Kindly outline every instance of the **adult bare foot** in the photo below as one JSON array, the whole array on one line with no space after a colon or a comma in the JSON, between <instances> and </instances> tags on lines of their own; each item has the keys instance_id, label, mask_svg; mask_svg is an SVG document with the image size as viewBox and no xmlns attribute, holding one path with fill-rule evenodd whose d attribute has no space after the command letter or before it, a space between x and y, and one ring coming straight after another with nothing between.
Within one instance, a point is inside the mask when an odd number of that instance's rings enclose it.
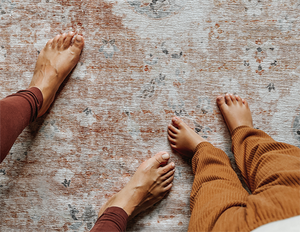
<instances>
[{"instance_id":1,"label":"adult bare foot","mask_svg":"<svg viewBox=\"0 0 300 232\"><path fill-rule=\"evenodd\" d=\"M172 148L177 151L181 154L189 158L192 158L194 154L194 151L197 145L202 142L205 142L206 140L200 136L192 129L179 118L178 117L174 117L172 118L172 122L173 123L168 126L168 139Z\"/></svg>"},{"instance_id":2,"label":"adult bare foot","mask_svg":"<svg viewBox=\"0 0 300 232\"><path fill-rule=\"evenodd\" d=\"M42 93L43 97L43 104L38 114L38 117L43 115L47 110L52 103L55 97L55 95L59 87L67 76L75 66L78 62L80 55L84 45L84 41L83 37L72 32L70 32L67 34L58 35L53 39L49 40L44 48L40 53L37 61L32 80L29 87L36 87L40 89Z\"/></svg>"},{"instance_id":3,"label":"adult bare foot","mask_svg":"<svg viewBox=\"0 0 300 232\"><path fill-rule=\"evenodd\" d=\"M98 215L100 217L108 207L116 206L122 208L128 215L130 220L139 213L150 207L162 199L171 188L175 170L175 164L173 163L167 164L170 157L169 153L163 152L159 152L154 156L141 164L127 185L123 189L108 200L101 208Z\"/></svg>"},{"instance_id":4,"label":"adult bare foot","mask_svg":"<svg viewBox=\"0 0 300 232\"><path fill-rule=\"evenodd\" d=\"M248 103L246 100L242 99L238 96L237 95L235 96L231 94L226 94L225 97L221 96L217 96L217 104L221 112L229 130L232 135L233 130L238 127L241 126L246 126L253 127L253 125L251 113Z\"/></svg>"}]
</instances>

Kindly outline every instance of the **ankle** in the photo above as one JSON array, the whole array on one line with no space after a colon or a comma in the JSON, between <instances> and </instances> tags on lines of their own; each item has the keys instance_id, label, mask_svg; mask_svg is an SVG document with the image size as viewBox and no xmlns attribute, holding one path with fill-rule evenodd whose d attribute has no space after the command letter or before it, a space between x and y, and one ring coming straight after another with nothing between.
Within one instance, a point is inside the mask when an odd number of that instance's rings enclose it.
<instances>
[{"instance_id":1,"label":"ankle","mask_svg":"<svg viewBox=\"0 0 300 232\"><path fill-rule=\"evenodd\" d=\"M203 141L202 141L198 143L193 151L193 156L204 144L205 146L205 143L211 144L207 141L205 140Z\"/></svg>"},{"instance_id":2,"label":"ankle","mask_svg":"<svg viewBox=\"0 0 300 232\"><path fill-rule=\"evenodd\" d=\"M121 208L126 212L128 216L131 216L135 209L137 208L138 204L135 204L135 200L136 198L134 192L135 191L129 191L131 192L125 191L126 186L125 188L115 195L114 195L110 205L107 207L117 207Z\"/></svg>"},{"instance_id":3,"label":"ankle","mask_svg":"<svg viewBox=\"0 0 300 232\"><path fill-rule=\"evenodd\" d=\"M245 128L253 129L254 128L246 125L242 125L237 127L231 132L231 140L233 138L235 134L236 134L241 130Z\"/></svg>"}]
</instances>

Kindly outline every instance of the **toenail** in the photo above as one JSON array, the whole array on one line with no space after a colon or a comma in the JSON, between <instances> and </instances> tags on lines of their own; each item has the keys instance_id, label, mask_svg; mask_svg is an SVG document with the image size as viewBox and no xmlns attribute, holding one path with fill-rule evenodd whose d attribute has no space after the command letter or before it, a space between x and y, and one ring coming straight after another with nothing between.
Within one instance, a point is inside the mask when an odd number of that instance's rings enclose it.
<instances>
[{"instance_id":1,"label":"toenail","mask_svg":"<svg viewBox=\"0 0 300 232\"><path fill-rule=\"evenodd\" d=\"M164 153L162 156L163 160L164 158L165 160L170 158L170 155L168 153Z\"/></svg>"},{"instance_id":2,"label":"toenail","mask_svg":"<svg viewBox=\"0 0 300 232\"><path fill-rule=\"evenodd\" d=\"M174 117L172 120L175 122L177 121L177 118Z\"/></svg>"},{"instance_id":3,"label":"toenail","mask_svg":"<svg viewBox=\"0 0 300 232\"><path fill-rule=\"evenodd\" d=\"M83 41L82 40L81 36L76 36L76 40L79 42Z\"/></svg>"},{"instance_id":4,"label":"toenail","mask_svg":"<svg viewBox=\"0 0 300 232\"><path fill-rule=\"evenodd\" d=\"M173 163L170 165L173 167L175 167L175 164Z\"/></svg>"}]
</instances>

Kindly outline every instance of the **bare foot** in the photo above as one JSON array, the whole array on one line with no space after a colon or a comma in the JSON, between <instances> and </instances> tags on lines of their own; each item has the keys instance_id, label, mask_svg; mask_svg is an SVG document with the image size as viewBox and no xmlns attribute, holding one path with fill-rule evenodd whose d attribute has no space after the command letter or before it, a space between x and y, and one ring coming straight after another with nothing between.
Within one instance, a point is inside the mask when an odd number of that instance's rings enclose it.
<instances>
[{"instance_id":1,"label":"bare foot","mask_svg":"<svg viewBox=\"0 0 300 232\"><path fill-rule=\"evenodd\" d=\"M229 130L232 135L233 130L238 127L241 126L246 126L253 127L253 125L251 113L250 109L246 100L242 99L238 96L237 95L235 96L231 94L226 94L225 97L221 96L217 96L217 104L223 116Z\"/></svg>"},{"instance_id":2,"label":"bare foot","mask_svg":"<svg viewBox=\"0 0 300 232\"><path fill-rule=\"evenodd\" d=\"M202 142L205 142L206 140L200 136L192 129L179 118L178 117L174 117L172 118L172 122L173 123L168 126L168 139L172 148L188 158L192 158L194 154L194 151L197 145Z\"/></svg>"},{"instance_id":3,"label":"bare foot","mask_svg":"<svg viewBox=\"0 0 300 232\"><path fill-rule=\"evenodd\" d=\"M47 110L52 103L55 97L56 92L61 84L78 62L80 55L84 45L84 40L82 36L76 35L72 32L70 32L67 34L58 35L53 39L49 40L44 48L39 55L34 72L32 80L29 87L36 87L40 89L42 93L43 97L43 104L38 114L38 117L43 115Z\"/></svg>"},{"instance_id":4,"label":"bare foot","mask_svg":"<svg viewBox=\"0 0 300 232\"><path fill-rule=\"evenodd\" d=\"M154 156L141 164L127 185L123 189L108 200L101 208L98 215L100 217L107 208L114 206L122 208L128 215L130 219L153 205L162 199L165 195L171 189L174 176L175 168L175 163L166 164L171 156L165 152L159 152Z\"/></svg>"}]
</instances>

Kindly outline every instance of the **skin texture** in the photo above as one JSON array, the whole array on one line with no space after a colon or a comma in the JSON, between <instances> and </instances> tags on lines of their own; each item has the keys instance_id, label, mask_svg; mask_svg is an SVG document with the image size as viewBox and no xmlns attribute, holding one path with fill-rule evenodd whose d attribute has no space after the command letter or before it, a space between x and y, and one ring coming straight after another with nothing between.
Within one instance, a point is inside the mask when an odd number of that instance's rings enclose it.
<instances>
[{"instance_id":1,"label":"skin texture","mask_svg":"<svg viewBox=\"0 0 300 232\"><path fill-rule=\"evenodd\" d=\"M169 191L171 189L175 171L175 164L173 163L167 164L170 157L169 153L163 152L159 152L154 156L141 164L127 185L123 189L108 200L101 208L98 215L100 217L108 207L116 206L122 208L129 215L129 220L135 216L139 213L145 210L153 205L162 199Z\"/></svg>"},{"instance_id":2,"label":"skin texture","mask_svg":"<svg viewBox=\"0 0 300 232\"><path fill-rule=\"evenodd\" d=\"M249 106L247 101L237 96L231 94L227 94L224 96L217 96L217 104L221 112L229 130L231 134L234 129L240 126L248 126L253 128L252 118ZM196 146L200 143L206 141L193 130L178 117L172 117L172 123L168 127L168 139L172 148L181 154L189 158L193 157Z\"/></svg>"},{"instance_id":3,"label":"skin texture","mask_svg":"<svg viewBox=\"0 0 300 232\"><path fill-rule=\"evenodd\" d=\"M194 154L194 151L197 145L202 142L205 142L206 140L200 136L192 129L179 118L178 117L174 117L172 118L172 122L173 123L168 126L168 139L170 143L171 148L175 150L184 156L189 157L187 158L192 158Z\"/></svg>"},{"instance_id":4,"label":"skin texture","mask_svg":"<svg viewBox=\"0 0 300 232\"><path fill-rule=\"evenodd\" d=\"M57 91L62 83L78 62L82 50L84 45L84 39L81 35L77 35L73 32L69 32L68 34L57 35L54 39L49 40L43 50L39 54L34 73L32 80L29 87L36 87L40 89L42 93L43 97L43 104L38 114L38 117L42 116L45 113L52 103L55 97Z\"/></svg>"},{"instance_id":5,"label":"skin texture","mask_svg":"<svg viewBox=\"0 0 300 232\"><path fill-rule=\"evenodd\" d=\"M251 112L247 101L239 97L238 95L226 94L225 97L221 96L217 96L217 104L223 116L224 120L225 121L230 132L231 135L233 131L236 127L242 126L248 126L252 128L253 128L253 124L252 119Z\"/></svg>"}]
</instances>

